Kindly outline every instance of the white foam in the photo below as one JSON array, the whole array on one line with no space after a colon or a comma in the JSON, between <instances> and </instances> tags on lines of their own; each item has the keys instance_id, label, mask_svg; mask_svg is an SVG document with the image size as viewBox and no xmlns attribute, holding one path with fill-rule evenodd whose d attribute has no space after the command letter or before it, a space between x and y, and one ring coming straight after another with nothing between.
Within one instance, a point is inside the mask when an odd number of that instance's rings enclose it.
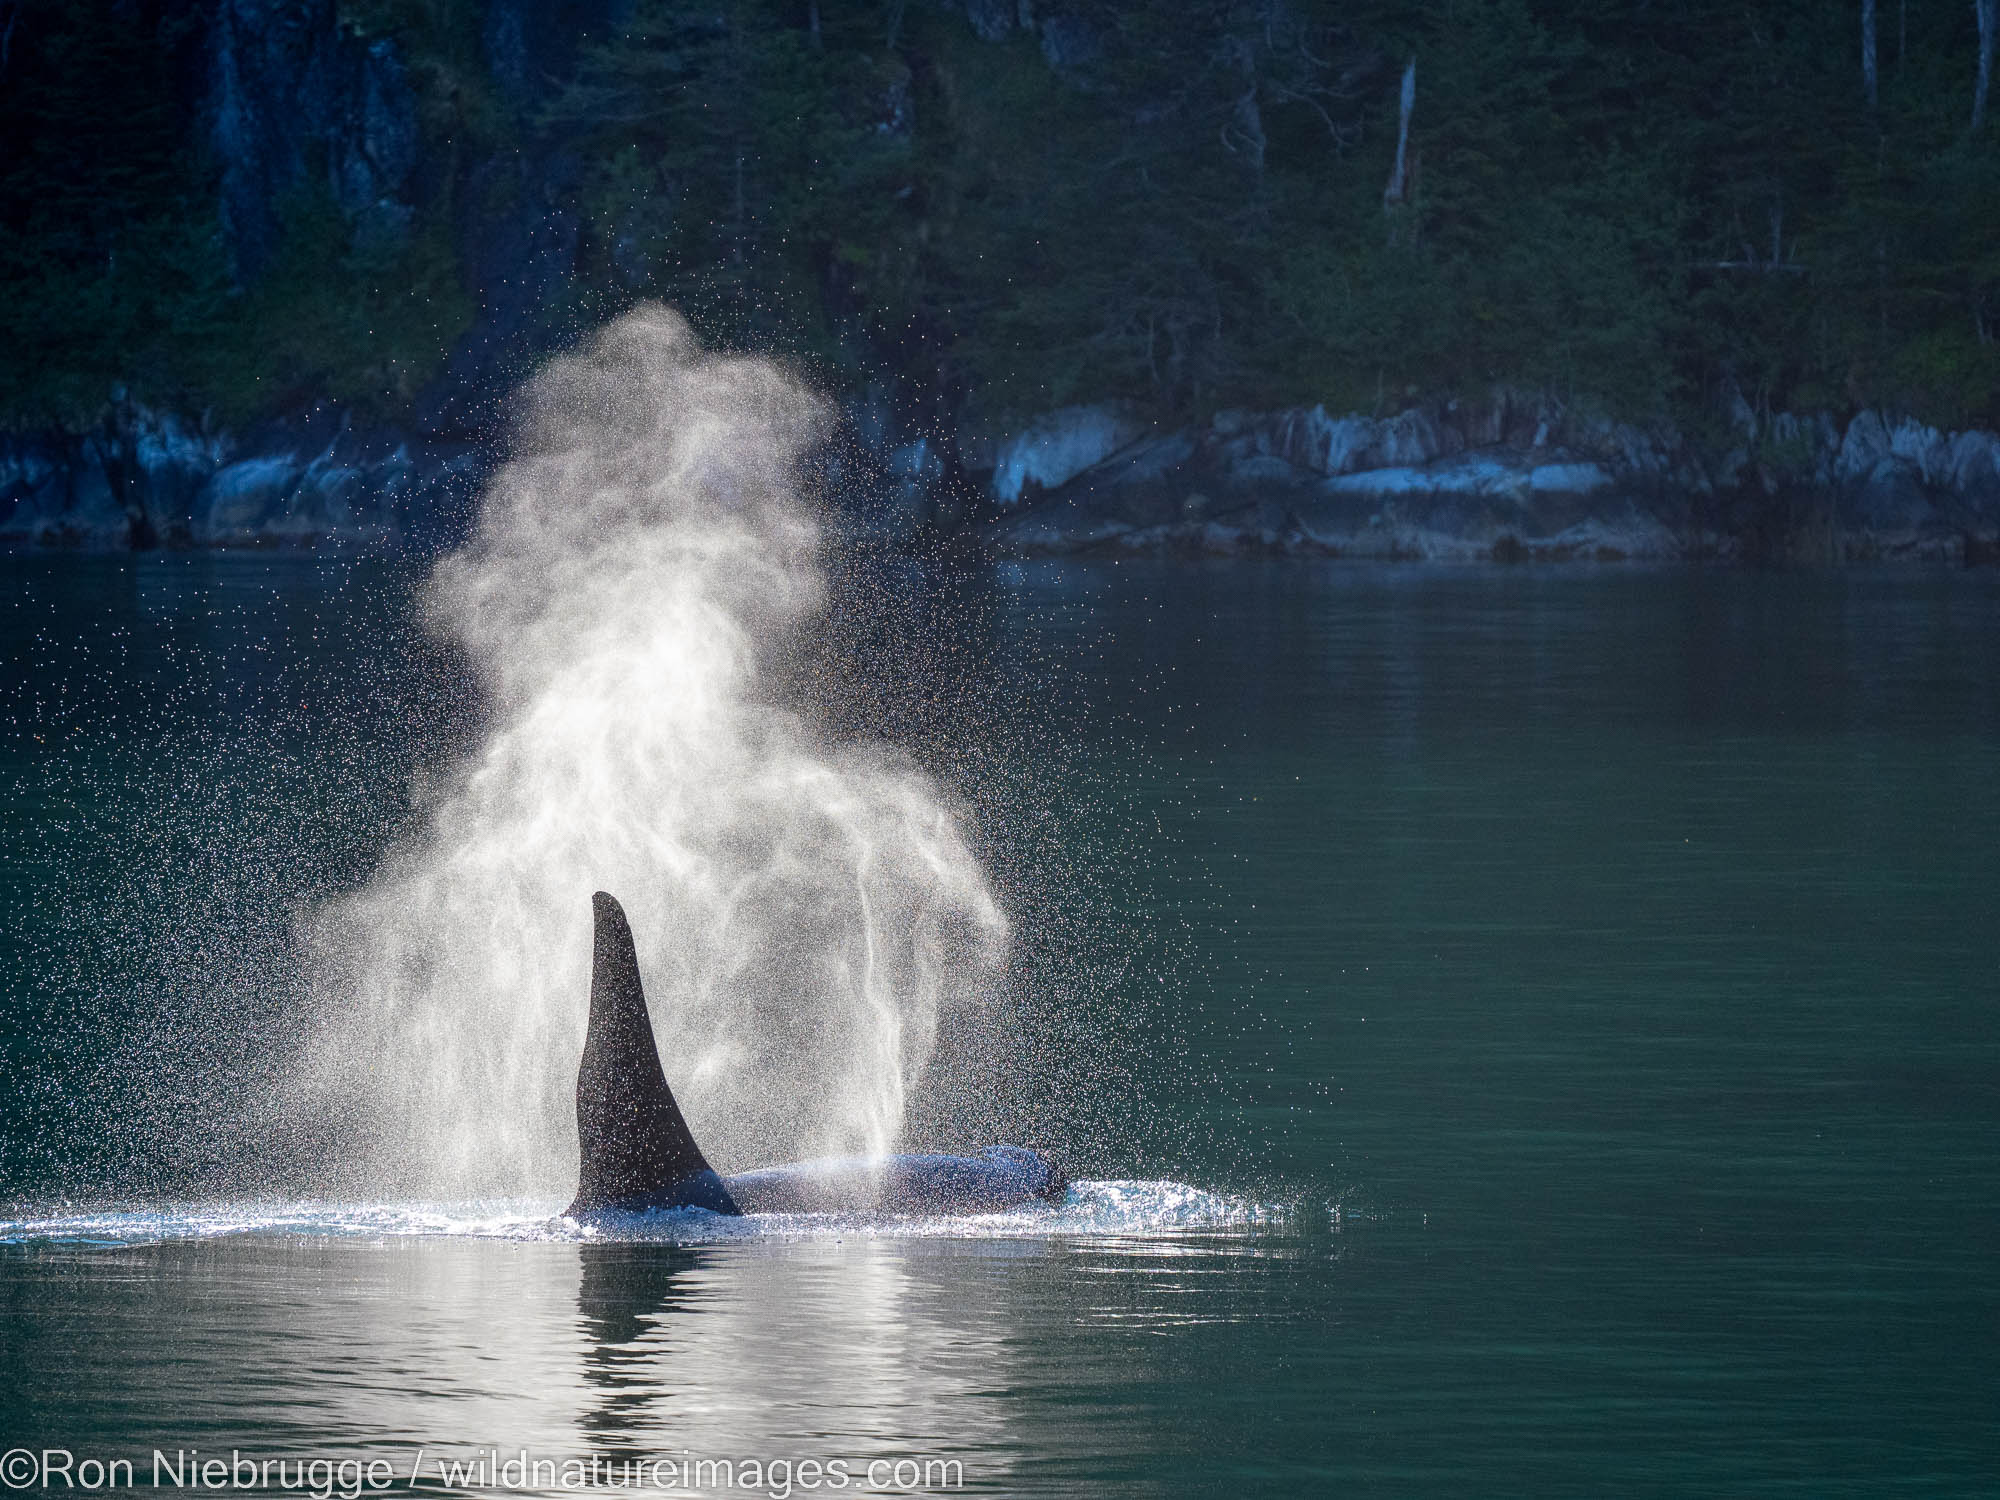
<instances>
[{"instance_id":1,"label":"white foam","mask_svg":"<svg viewBox=\"0 0 2000 1500\"><path fill-rule=\"evenodd\" d=\"M905 1217L841 1214L768 1214L732 1218L695 1210L598 1217L583 1223L564 1217L556 1205L545 1201L493 1200L453 1203L387 1203L257 1202L21 1215L0 1220L0 1245L48 1247L121 1247L246 1236L379 1239L436 1237L551 1242L621 1242L696 1245L730 1241L805 1239L855 1236L977 1240L981 1239L1135 1237L1275 1226L1287 1220L1283 1208L1170 1181L1103 1180L1074 1182L1063 1202L975 1216Z\"/></svg>"}]
</instances>

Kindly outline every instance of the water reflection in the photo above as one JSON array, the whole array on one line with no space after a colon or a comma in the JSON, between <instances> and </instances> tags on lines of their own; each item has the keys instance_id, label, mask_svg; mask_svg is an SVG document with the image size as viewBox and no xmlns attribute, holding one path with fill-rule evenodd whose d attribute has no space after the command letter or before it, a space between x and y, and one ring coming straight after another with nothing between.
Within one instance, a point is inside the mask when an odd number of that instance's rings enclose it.
<instances>
[{"instance_id":1,"label":"water reflection","mask_svg":"<svg viewBox=\"0 0 2000 1500\"><path fill-rule=\"evenodd\" d=\"M619 1466L634 1460L843 1461L853 1473L910 1456L962 1463L968 1488L1013 1488L1025 1463L1042 1475L1125 1464L1178 1442L1155 1406L1119 1396L1183 1374L1177 1338L1219 1324L1301 1327L1298 1294L1324 1256L1308 1241L1267 1228L1232 1232L1091 1237L911 1237L873 1233L742 1239L697 1246L274 1233L96 1249L18 1246L0 1253L9 1309L3 1413L13 1441L107 1451L144 1467L152 1451L380 1457L435 1481L453 1466L520 1456ZM1071 1409L1068 1390L1097 1392L1091 1410Z\"/></svg>"},{"instance_id":2,"label":"water reflection","mask_svg":"<svg viewBox=\"0 0 2000 1500\"><path fill-rule=\"evenodd\" d=\"M1009 1349L1020 1332L984 1258L938 1257L934 1247L864 1238L826 1242L740 1243L688 1251L652 1245L578 1246L579 1437L606 1460L664 1456L845 1461L858 1472L872 1460L918 1455L953 1456L991 1482L1010 1466L992 1437L1014 1428L1003 1393L1014 1383ZM1000 1258L1043 1258L1044 1248L1011 1243Z\"/></svg>"},{"instance_id":3,"label":"water reflection","mask_svg":"<svg viewBox=\"0 0 2000 1500\"><path fill-rule=\"evenodd\" d=\"M669 1324L677 1317L692 1317L699 1309L689 1279L697 1258L690 1252L662 1245L586 1244L578 1247L581 1264L577 1303L585 1391L596 1398L582 1409L578 1426L592 1448L609 1458L644 1457L647 1447L633 1438L636 1431L661 1426L660 1413L666 1394L661 1380L669 1368L672 1351Z\"/></svg>"}]
</instances>

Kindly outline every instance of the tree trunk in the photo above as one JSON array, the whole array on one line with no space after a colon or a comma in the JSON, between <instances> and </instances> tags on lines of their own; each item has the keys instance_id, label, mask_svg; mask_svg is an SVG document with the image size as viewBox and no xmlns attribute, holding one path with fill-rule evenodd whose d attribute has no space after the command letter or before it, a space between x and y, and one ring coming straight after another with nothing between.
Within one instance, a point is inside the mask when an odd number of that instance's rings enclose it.
<instances>
[{"instance_id":1,"label":"tree trunk","mask_svg":"<svg viewBox=\"0 0 2000 1500\"><path fill-rule=\"evenodd\" d=\"M1979 47L1977 75L1971 125L1973 131L1978 131L1983 124L1988 100L1996 25L1996 0L1973 0L1978 25Z\"/></svg>"},{"instance_id":2,"label":"tree trunk","mask_svg":"<svg viewBox=\"0 0 2000 1500\"><path fill-rule=\"evenodd\" d=\"M733 259L740 268L746 262L747 210L745 187L745 148L739 144L735 153L733 204Z\"/></svg>"},{"instance_id":3,"label":"tree trunk","mask_svg":"<svg viewBox=\"0 0 2000 1500\"><path fill-rule=\"evenodd\" d=\"M1407 189L1407 154L1409 130L1416 94L1416 61L1413 57L1406 66L1401 82L1399 131L1394 166L1384 193L1385 210L1404 201ZM1980 0L1984 4L1991 5L1994 0Z\"/></svg>"},{"instance_id":4,"label":"tree trunk","mask_svg":"<svg viewBox=\"0 0 2000 1500\"><path fill-rule=\"evenodd\" d=\"M1862 69L1866 102L1872 113L1878 106L1876 0L1862 0L1861 19L1861 37Z\"/></svg>"},{"instance_id":5,"label":"tree trunk","mask_svg":"<svg viewBox=\"0 0 2000 1500\"><path fill-rule=\"evenodd\" d=\"M1262 122L1256 82L1253 78L1236 102L1231 126L1225 133L1224 143L1233 153L1245 157L1250 163L1253 175L1261 182L1264 170L1268 141Z\"/></svg>"}]
</instances>

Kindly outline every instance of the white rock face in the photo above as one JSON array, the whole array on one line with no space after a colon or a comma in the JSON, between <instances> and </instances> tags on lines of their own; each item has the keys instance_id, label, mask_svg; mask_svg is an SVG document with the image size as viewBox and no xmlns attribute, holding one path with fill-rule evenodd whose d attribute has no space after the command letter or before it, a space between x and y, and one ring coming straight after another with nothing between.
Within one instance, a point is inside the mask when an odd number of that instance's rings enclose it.
<instances>
[{"instance_id":1,"label":"white rock face","mask_svg":"<svg viewBox=\"0 0 2000 1500\"><path fill-rule=\"evenodd\" d=\"M1957 435L1947 447L1945 481L1951 489L1968 496L1986 496L2000 490L2000 436L1985 431L1969 430Z\"/></svg>"},{"instance_id":2,"label":"white rock face","mask_svg":"<svg viewBox=\"0 0 2000 1500\"><path fill-rule=\"evenodd\" d=\"M1528 474L1528 487L1536 493L1585 495L1607 487L1612 483L1611 476L1596 463L1543 463Z\"/></svg>"},{"instance_id":3,"label":"white rock face","mask_svg":"<svg viewBox=\"0 0 2000 1500\"><path fill-rule=\"evenodd\" d=\"M1444 445L1438 427L1429 414L1421 409L1413 409L1376 424L1375 461L1386 467L1424 464L1443 455Z\"/></svg>"},{"instance_id":4,"label":"white rock face","mask_svg":"<svg viewBox=\"0 0 2000 1500\"><path fill-rule=\"evenodd\" d=\"M1878 462L1890 452L1889 436L1880 415L1872 410L1864 410L1854 417L1842 439L1834 464L1836 475L1843 479L1857 478L1870 472Z\"/></svg>"},{"instance_id":5,"label":"white rock face","mask_svg":"<svg viewBox=\"0 0 2000 1500\"><path fill-rule=\"evenodd\" d=\"M1377 423L1358 414L1332 418L1321 404L1308 409L1283 412L1275 421L1271 444L1272 455L1303 469L1331 476L1343 474L1363 466L1374 443Z\"/></svg>"},{"instance_id":6,"label":"white rock face","mask_svg":"<svg viewBox=\"0 0 2000 1500\"><path fill-rule=\"evenodd\" d=\"M139 467L149 473L170 469L192 476L203 476L213 471L227 460L228 444L221 436L206 436L190 430L176 415L140 410L134 420L133 455Z\"/></svg>"},{"instance_id":7,"label":"white rock face","mask_svg":"<svg viewBox=\"0 0 2000 1500\"><path fill-rule=\"evenodd\" d=\"M1322 405L1282 412L1271 420L1259 444L1266 452L1301 469L1332 477L1364 470L1412 467L1430 462L1445 453L1446 446L1436 423L1426 411L1414 409L1383 420L1352 414L1333 418Z\"/></svg>"},{"instance_id":8,"label":"white rock face","mask_svg":"<svg viewBox=\"0 0 2000 1500\"><path fill-rule=\"evenodd\" d=\"M1942 481L1949 444L1937 429L1905 418L1890 431L1891 453L1916 467L1927 484L1936 484Z\"/></svg>"},{"instance_id":9,"label":"white rock face","mask_svg":"<svg viewBox=\"0 0 2000 1500\"><path fill-rule=\"evenodd\" d=\"M1040 418L1023 431L1003 442L999 447L992 483L993 497L1005 505L1017 503L1030 482L1045 490L1057 487L1134 441L1143 430L1139 424L1109 405L1063 407Z\"/></svg>"},{"instance_id":10,"label":"white rock face","mask_svg":"<svg viewBox=\"0 0 2000 1500\"><path fill-rule=\"evenodd\" d=\"M1991 441L1993 435L1971 431L1950 438L1937 429L1905 417L1890 425L1878 411L1870 409L1856 415L1842 439L1833 466L1836 478L1856 481L1879 471L1884 460L1893 460L1913 470L1925 485L1937 486L1950 485L1966 439Z\"/></svg>"},{"instance_id":11,"label":"white rock face","mask_svg":"<svg viewBox=\"0 0 2000 1500\"><path fill-rule=\"evenodd\" d=\"M301 471L296 455L287 453L242 460L218 470L209 480L197 505L197 536L204 541L247 540L259 534L282 510L282 502L296 487Z\"/></svg>"},{"instance_id":12,"label":"white rock face","mask_svg":"<svg viewBox=\"0 0 2000 1500\"><path fill-rule=\"evenodd\" d=\"M1385 498L1400 496L1518 496L1536 487L1552 493L1583 493L1610 482L1594 464L1549 464L1533 470L1484 453L1432 465L1370 468L1330 479L1324 486L1324 493ZM1547 476L1538 485L1537 476Z\"/></svg>"}]
</instances>

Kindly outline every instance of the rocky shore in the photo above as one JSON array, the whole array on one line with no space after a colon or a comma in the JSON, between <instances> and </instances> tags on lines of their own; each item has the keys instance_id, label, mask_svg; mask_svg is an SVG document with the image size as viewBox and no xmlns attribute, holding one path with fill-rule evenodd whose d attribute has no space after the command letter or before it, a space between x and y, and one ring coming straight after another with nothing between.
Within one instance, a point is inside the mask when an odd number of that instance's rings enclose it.
<instances>
[{"instance_id":1,"label":"rocky shore","mask_svg":"<svg viewBox=\"0 0 2000 1500\"><path fill-rule=\"evenodd\" d=\"M1322 408L1220 413L1204 428L1152 429L1110 405L1070 407L998 433L914 439L865 406L852 407L842 473L831 488L846 532L880 546L947 540L1002 556L1283 553L1392 560L1718 559L1752 561L1922 560L1976 564L2000 561L2000 434L1951 432L1865 410L1847 420L1738 412L1725 441L1702 444L1669 431L1575 418L1553 408L1498 399L1413 406L1392 416L1334 415ZM122 403L89 433L0 435L0 547L85 549L336 546L396 549L446 544L462 532L494 451L478 441L356 425L350 414L326 406L260 431L236 435Z\"/></svg>"},{"instance_id":2,"label":"rocky shore","mask_svg":"<svg viewBox=\"0 0 2000 1500\"><path fill-rule=\"evenodd\" d=\"M1061 555L1094 551L1217 554L1268 552L1401 560L1722 559L1753 561L1839 561L1899 558L1974 563L2000 560L2000 435L1977 430L1954 433L1864 410L1840 427L1829 417L1757 416L1742 408L1723 443L1703 445L1666 431L1573 419L1557 411L1499 401L1418 406L1388 418L1330 414L1322 407L1265 414L1222 412L1207 429L1141 433L1124 427L1103 407L1062 413L999 445L990 486L997 512L980 527L985 543L1004 555Z\"/></svg>"},{"instance_id":3,"label":"rocky shore","mask_svg":"<svg viewBox=\"0 0 2000 1500\"><path fill-rule=\"evenodd\" d=\"M0 434L0 546L91 550L342 545L396 549L450 536L463 527L489 461L478 444L408 435L394 429L357 429L347 414L321 408L297 422L246 435L206 430L170 415L122 404L89 433Z\"/></svg>"}]
</instances>

